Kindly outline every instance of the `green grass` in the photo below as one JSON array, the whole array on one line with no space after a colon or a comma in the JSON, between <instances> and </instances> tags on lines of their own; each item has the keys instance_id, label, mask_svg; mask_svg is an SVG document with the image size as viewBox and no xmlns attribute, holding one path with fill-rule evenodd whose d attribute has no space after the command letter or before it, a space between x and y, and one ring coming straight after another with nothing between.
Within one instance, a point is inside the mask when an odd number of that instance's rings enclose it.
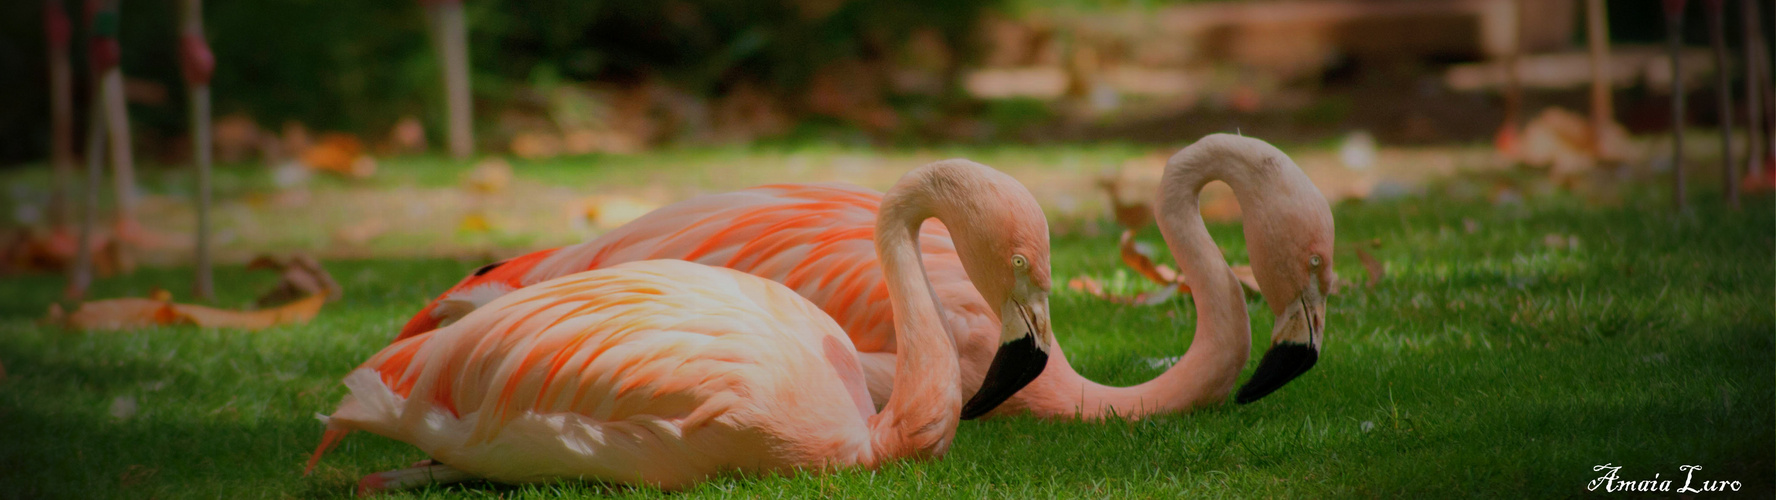
<instances>
[{"instance_id":1,"label":"green grass","mask_svg":"<svg viewBox=\"0 0 1776 500\"><path fill-rule=\"evenodd\" d=\"M823 476L721 478L692 490L686 497L1344 497L1561 497L1583 495L1594 465L1620 464L1623 479L1680 478L1679 465L1703 465L1698 478L1738 480L1754 496L1776 493L1776 409L1772 362L1776 355L1776 208L1769 197L1754 198L1738 213L1703 199L1694 213L1675 215L1653 200L1618 209L1592 209L1556 194L1505 208L1436 199L1336 206L1338 238L1345 245L1375 241L1389 274L1372 288L1349 250L1337 254L1337 271L1358 284L1330 298L1326 351L1313 371L1261 402L1130 423L1047 423L1018 418L961 424L952 452L941 460ZM129 333L68 333L34 324L60 290L60 278L39 275L0 282L0 462L0 497L345 497L362 474L408 465L425 455L411 446L368 434L352 435L308 478L300 472L322 429L313 414L330 411L345 392L338 379L386 343L418 305L480 263L436 259L329 262L328 267L348 291L310 324L251 333L174 327ZM1130 385L1158 374L1143 359L1180 354L1188 343L1194 310L1186 299L1151 307L1113 305L1065 290L1053 297L1055 322L1076 368L1098 381ZM577 483L521 487L474 483L414 493L424 497L658 496L654 491ZM1118 268L1114 237L1070 235L1054 240L1056 275L1109 275ZM187 269L148 269L128 278L100 281L94 296L143 296L152 286L188 290ZM226 305L240 305L272 281L270 276L220 282ZM1234 262L1246 261L1238 226L1221 224L1211 228ZM1253 297L1254 362L1268 342L1269 310ZM140 411L124 421L107 412L118 397L134 398ZM1577 237L1577 247L1547 245L1549 234Z\"/></svg>"}]
</instances>

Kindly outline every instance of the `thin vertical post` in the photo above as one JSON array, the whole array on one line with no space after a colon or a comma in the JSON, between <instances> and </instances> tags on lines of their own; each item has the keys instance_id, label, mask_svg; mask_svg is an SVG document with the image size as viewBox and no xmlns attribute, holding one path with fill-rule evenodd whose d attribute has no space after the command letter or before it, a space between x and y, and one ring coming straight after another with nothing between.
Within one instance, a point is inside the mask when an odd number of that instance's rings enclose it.
<instances>
[{"instance_id":1,"label":"thin vertical post","mask_svg":"<svg viewBox=\"0 0 1776 500\"><path fill-rule=\"evenodd\" d=\"M1522 121L1523 95L1519 66L1523 49L1522 32L1522 17L1524 0L1514 0L1509 3L1512 13L1508 20L1510 35L1504 56L1505 72L1504 102L1505 110L1504 122L1495 137L1495 149L1511 158L1517 158L1519 146L1520 125Z\"/></svg>"},{"instance_id":2,"label":"thin vertical post","mask_svg":"<svg viewBox=\"0 0 1776 500\"><path fill-rule=\"evenodd\" d=\"M1717 98L1720 126L1723 185L1724 195L1729 206L1736 209L1740 207L1738 183L1737 162L1735 158L1732 143L1735 115L1730 60L1725 38L1724 0L1704 0L1705 7L1708 11L1710 38L1716 66L1717 86Z\"/></svg>"},{"instance_id":3,"label":"thin vertical post","mask_svg":"<svg viewBox=\"0 0 1776 500\"><path fill-rule=\"evenodd\" d=\"M468 159L473 153L472 107L468 62L466 29L461 0L420 0L427 10L428 20L432 23L435 45L441 63L446 94L446 105L449 149L456 159Z\"/></svg>"},{"instance_id":4,"label":"thin vertical post","mask_svg":"<svg viewBox=\"0 0 1776 500\"><path fill-rule=\"evenodd\" d=\"M1603 134L1613 122L1613 102L1610 83L1608 28L1604 0L1587 0L1587 31L1592 78L1591 93L1592 149L1601 156L1604 151Z\"/></svg>"},{"instance_id":5,"label":"thin vertical post","mask_svg":"<svg viewBox=\"0 0 1776 500\"><path fill-rule=\"evenodd\" d=\"M48 213L48 221L54 231L64 231L72 223L71 202L69 194L75 171L74 138L73 79L69 50L72 31L70 21L59 0L45 0L43 18L48 54L51 119L51 161L53 174Z\"/></svg>"},{"instance_id":6,"label":"thin vertical post","mask_svg":"<svg viewBox=\"0 0 1776 500\"><path fill-rule=\"evenodd\" d=\"M1673 154L1672 159L1673 185L1673 204L1679 210L1686 208L1687 203L1683 148L1684 140L1685 104L1685 89L1682 68L1682 37L1684 0L1664 0L1663 5L1666 16L1671 73Z\"/></svg>"},{"instance_id":7,"label":"thin vertical post","mask_svg":"<svg viewBox=\"0 0 1776 500\"><path fill-rule=\"evenodd\" d=\"M193 294L202 300L214 300L213 267L210 250L212 145L210 83L214 68L214 58L204 37L202 22L201 0L182 0L184 13L180 38L180 56L182 75L187 85L191 103L193 151L197 172L197 200L196 265Z\"/></svg>"},{"instance_id":8,"label":"thin vertical post","mask_svg":"<svg viewBox=\"0 0 1776 500\"><path fill-rule=\"evenodd\" d=\"M1767 123L1765 119L1776 118L1765 114L1766 94L1775 86L1768 71L1765 42L1762 31L1761 17L1757 0L1741 0L1745 52L1746 90L1749 146L1746 167L1747 178L1756 178L1766 184L1776 173L1765 171L1769 155L1776 152L1776 135L1771 135L1775 130L1765 130L1766 126L1776 130L1776 123Z\"/></svg>"}]
</instances>

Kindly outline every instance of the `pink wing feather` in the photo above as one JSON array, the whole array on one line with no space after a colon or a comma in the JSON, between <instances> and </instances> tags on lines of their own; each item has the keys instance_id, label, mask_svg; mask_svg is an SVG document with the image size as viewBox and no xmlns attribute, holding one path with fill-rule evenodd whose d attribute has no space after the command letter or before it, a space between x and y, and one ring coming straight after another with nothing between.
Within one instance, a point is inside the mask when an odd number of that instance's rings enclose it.
<instances>
[{"instance_id":1,"label":"pink wing feather","mask_svg":"<svg viewBox=\"0 0 1776 500\"><path fill-rule=\"evenodd\" d=\"M815 306L781 285L737 272L674 261L648 261L572 275L516 291L486 305L446 328L392 343L346 378L352 394L328 420L330 443L349 430L365 430L410 443L461 470L500 481L521 482L580 476L674 488L725 470L768 472L868 457L867 417L874 414L853 349L835 324Z\"/></svg>"},{"instance_id":2,"label":"pink wing feather","mask_svg":"<svg viewBox=\"0 0 1776 500\"><path fill-rule=\"evenodd\" d=\"M523 275L512 283L513 289L581 271L646 259L680 259L733 269L783 283L820 307L843 327L861 352L894 352L892 313L874 246L873 231L881 194L861 187L840 184L764 185L740 191L701 196L663 207L594 240L548 252L544 258L520 257L497 269L505 276ZM924 224L920 242L929 279L950 308L971 298L979 300L959 262L949 231L935 219ZM429 318L435 303L413 320L400 338L413 336L435 327L438 318ZM485 283L470 278L445 293L444 297ZM527 270L514 268L521 263L533 265Z\"/></svg>"}]
</instances>

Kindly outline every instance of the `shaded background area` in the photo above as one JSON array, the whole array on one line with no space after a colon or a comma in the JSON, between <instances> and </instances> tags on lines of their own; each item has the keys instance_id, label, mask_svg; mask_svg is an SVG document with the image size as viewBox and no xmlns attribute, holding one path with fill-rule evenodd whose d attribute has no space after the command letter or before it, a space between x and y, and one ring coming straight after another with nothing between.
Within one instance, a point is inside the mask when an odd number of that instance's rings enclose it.
<instances>
[{"instance_id":1,"label":"shaded background area","mask_svg":"<svg viewBox=\"0 0 1776 500\"><path fill-rule=\"evenodd\" d=\"M1486 140L1503 117L1496 88L1455 88L1445 82L1449 69L1502 56L1500 1L1090 2L1035 0L884 2L821 0L754 2L579 2L564 0L468 1L466 9L478 150L542 156L596 152L630 152L655 146L808 139L883 145L1108 140L1167 143L1233 127L1274 140L1321 140L1360 128L1391 144ZM213 85L224 160L251 159L260 135L286 135L291 128L352 133L370 144L386 143L402 119L417 120L434 146L443 143L443 90L420 5L410 2L326 4L301 0L213 2L205 8L208 36L219 63ZM175 1L131 1L122 6L122 40L136 146L151 163L188 162L186 103L176 59ZM0 166L40 161L47 155L47 84L39 2L19 0L0 9ZM1523 47L1533 55L1583 52L1583 2L1526 2L1521 19ZM1665 32L1658 0L1609 1L1611 43L1627 53L1657 52ZM1669 127L1668 83L1634 77L1619 82L1616 113L1632 132L1657 132ZM1718 123L1701 2L1690 2L1685 40L1699 49L1689 114L1694 124ZM1583 78L1574 85L1529 86L1528 109L1549 105L1583 108ZM77 28L74 49L78 107L87 99L83 41ZM1739 23L1732 22L1727 39L1738 41Z\"/></svg>"}]
</instances>

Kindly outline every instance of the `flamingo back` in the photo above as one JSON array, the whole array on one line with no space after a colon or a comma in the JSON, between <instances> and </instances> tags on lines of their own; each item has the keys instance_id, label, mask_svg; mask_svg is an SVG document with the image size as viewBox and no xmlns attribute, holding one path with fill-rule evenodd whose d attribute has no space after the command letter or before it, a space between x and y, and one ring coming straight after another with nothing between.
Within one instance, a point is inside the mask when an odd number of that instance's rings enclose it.
<instances>
[{"instance_id":1,"label":"flamingo back","mask_svg":"<svg viewBox=\"0 0 1776 500\"><path fill-rule=\"evenodd\" d=\"M854 349L839 327L817 307L782 285L738 272L684 262L663 260L631 263L550 280L500 297L443 329L393 342L345 379L352 392L328 420L330 431L365 430L414 444L442 462L471 473L508 483L580 477L678 488L726 471L758 472L859 463L869 456L866 422L874 413Z\"/></svg>"},{"instance_id":2,"label":"flamingo back","mask_svg":"<svg viewBox=\"0 0 1776 500\"><path fill-rule=\"evenodd\" d=\"M882 194L865 188L840 184L778 184L692 198L654 211L590 242L523 256L502 264L483 279L472 276L443 294L410 322L399 338L420 334L467 311L460 307L439 307L451 298L499 293L573 273L639 260L679 259L738 270L785 284L820 307L844 329L860 352L895 352L892 310L873 242L876 214ZM979 329L996 338L997 321L966 277L948 229L933 219L923 226L920 243L927 276L951 317L946 317L962 351L983 348L989 356L995 344L972 341L972 330Z\"/></svg>"}]
</instances>

